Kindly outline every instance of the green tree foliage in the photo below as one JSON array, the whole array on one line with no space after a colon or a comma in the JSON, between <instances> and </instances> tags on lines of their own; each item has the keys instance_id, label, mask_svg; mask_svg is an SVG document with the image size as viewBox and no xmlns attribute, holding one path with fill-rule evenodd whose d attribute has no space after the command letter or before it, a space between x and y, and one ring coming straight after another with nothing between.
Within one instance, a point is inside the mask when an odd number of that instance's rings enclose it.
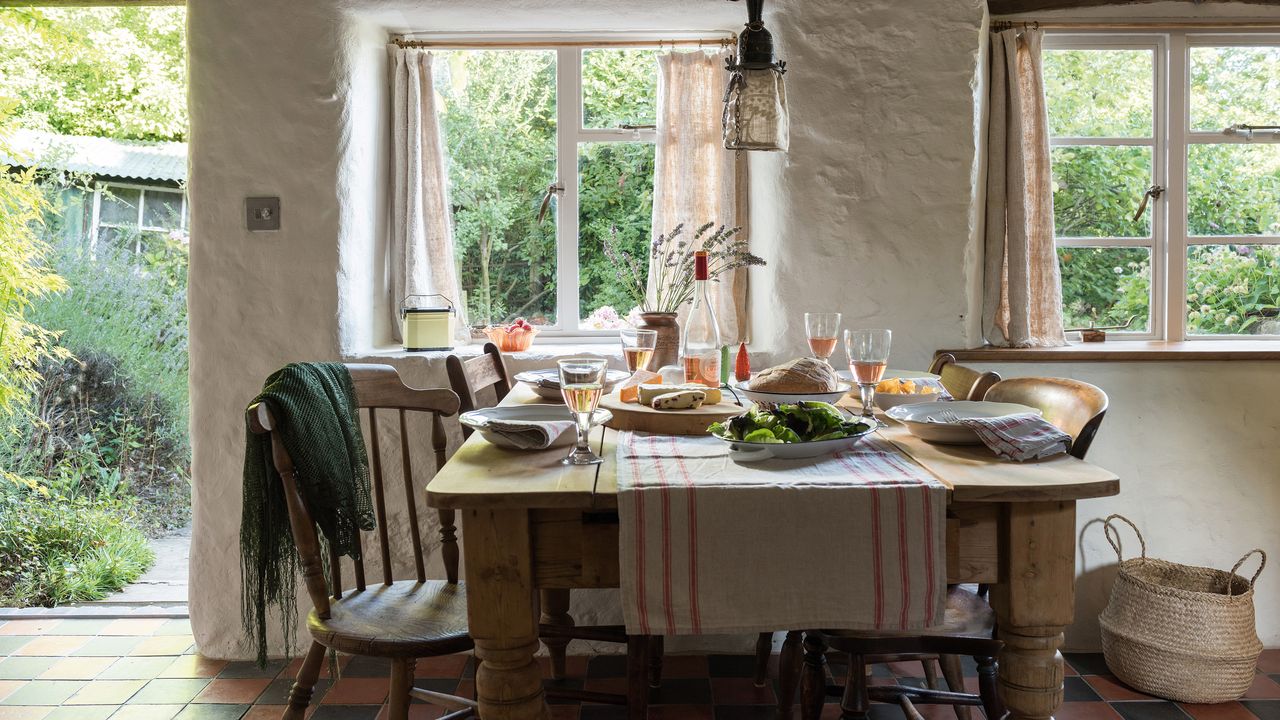
<instances>
[{"instance_id":1,"label":"green tree foliage","mask_svg":"<svg viewBox=\"0 0 1280 720\"><path fill-rule=\"evenodd\" d=\"M185 140L187 132L185 37L185 7L106 7L62 9L0 9L0 91L19 100L15 115L23 127L65 134L148 140Z\"/></svg>"}]
</instances>

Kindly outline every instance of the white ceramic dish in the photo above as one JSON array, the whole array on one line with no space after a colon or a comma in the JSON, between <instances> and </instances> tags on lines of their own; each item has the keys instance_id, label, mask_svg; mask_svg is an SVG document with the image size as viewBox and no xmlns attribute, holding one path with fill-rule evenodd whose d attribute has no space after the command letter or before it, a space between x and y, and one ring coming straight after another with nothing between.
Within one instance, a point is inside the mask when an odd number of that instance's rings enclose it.
<instances>
[{"instance_id":1,"label":"white ceramic dish","mask_svg":"<svg viewBox=\"0 0 1280 720\"><path fill-rule=\"evenodd\" d=\"M573 418L567 407L563 406L531 404L494 407L476 410L464 413L459 416L460 423L481 433L490 442L500 447L515 448L503 435L489 431L489 423L494 420L510 423L529 423L567 421L572 422ZM574 444L576 432L573 427L569 427L553 441L549 447L563 447ZM608 410L598 409L592 415L592 428L612 419L612 414Z\"/></svg>"},{"instance_id":2,"label":"white ceramic dish","mask_svg":"<svg viewBox=\"0 0 1280 720\"><path fill-rule=\"evenodd\" d=\"M940 380L940 375L930 373L922 371L899 370L895 369L887 369L881 379L899 378L904 379L929 379ZM851 372L847 370L839 370L836 375L842 380L853 383L853 376Z\"/></svg>"},{"instance_id":3,"label":"white ceramic dish","mask_svg":"<svg viewBox=\"0 0 1280 720\"><path fill-rule=\"evenodd\" d=\"M554 401L563 401L559 384L559 369L545 369L518 373L513 377L516 381L525 383L541 398ZM630 373L620 370L607 370L603 387L604 394L611 392L615 386L630 377Z\"/></svg>"},{"instance_id":4,"label":"white ceramic dish","mask_svg":"<svg viewBox=\"0 0 1280 720\"><path fill-rule=\"evenodd\" d=\"M750 462L772 459L800 459L832 454L851 448L867 435L876 431L879 425L874 425L864 432L844 438L812 442L790 443L753 443L717 438L729 444L732 458L737 461Z\"/></svg>"},{"instance_id":5,"label":"white ceramic dish","mask_svg":"<svg viewBox=\"0 0 1280 720\"><path fill-rule=\"evenodd\" d=\"M749 389L749 381L735 381L730 384L735 392L757 403L773 405L784 404L793 404L805 401L814 401L836 403L853 388L849 382L838 382L837 391L825 393L785 393L754 391Z\"/></svg>"},{"instance_id":6,"label":"white ceramic dish","mask_svg":"<svg viewBox=\"0 0 1280 720\"><path fill-rule=\"evenodd\" d=\"M886 415L890 418L904 423L912 434L928 441L943 444L981 444L974 431L955 420L972 417L994 418L1027 413L1041 415L1041 410L1020 404L979 401L940 401L934 402L900 405L887 411Z\"/></svg>"},{"instance_id":7,"label":"white ceramic dish","mask_svg":"<svg viewBox=\"0 0 1280 720\"><path fill-rule=\"evenodd\" d=\"M914 404L928 402L940 402L944 396L940 393L882 393L876 392L874 399L875 405L885 411L900 405Z\"/></svg>"}]
</instances>

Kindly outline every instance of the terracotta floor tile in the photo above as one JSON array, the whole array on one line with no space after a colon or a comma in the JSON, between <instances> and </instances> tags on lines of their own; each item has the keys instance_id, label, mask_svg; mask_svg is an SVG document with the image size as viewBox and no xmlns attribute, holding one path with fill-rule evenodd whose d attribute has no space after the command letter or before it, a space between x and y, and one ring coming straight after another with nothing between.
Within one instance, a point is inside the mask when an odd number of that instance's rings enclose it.
<instances>
[{"instance_id":1,"label":"terracotta floor tile","mask_svg":"<svg viewBox=\"0 0 1280 720\"><path fill-rule=\"evenodd\" d=\"M709 671L707 657L700 655L696 656L690 655L676 655L664 657L663 668L662 677L667 678L700 678L709 676Z\"/></svg>"},{"instance_id":2,"label":"terracotta floor tile","mask_svg":"<svg viewBox=\"0 0 1280 720\"><path fill-rule=\"evenodd\" d=\"M463 671L471 660L471 655L450 655L438 657L418 659L415 669L415 678L444 678L453 679L461 677ZM567 670L571 677L585 673L586 663L584 658L568 658ZM575 675L575 666L580 666L579 674ZM577 663L572 662L576 659L582 661Z\"/></svg>"},{"instance_id":3,"label":"terracotta floor tile","mask_svg":"<svg viewBox=\"0 0 1280 720\"><path fill-rule=\"evenodd\" d=\"M9 680L29 680L37 678L56 663L59 659L51 657L36 657L11 657L0 659L0 679Z\"/></svg>"},{"instance_id":4,"label":"terracotta floor tile","mask_svg":"<svg viewBox=\"0 0 1280 720\"><path fill-rule=\"evenodd\" d=\"M714 716L712 707L704 705L657 705L649 707L648 720L711 720Z\"/></svg>"},{"instance_id":5,"label":"terracotta floor tile","mask_svg":"<svg viewBox=\"0 0 1280 720\"><path fill-rule=\"evenodd\" d=\"M183 655L178 657L157 676L163 678L209 678L216 677L227 665L227 661L209 659L199 655Z\"/></svg>"},{"instance_id":6,"label":"terracotta floor tile","mask_svg":"<svg viewBox=\"0 0 1280 720\"><path fill-rule=\"evenodd\" d=\"M197 703L252 704L270 683L271 679L214 679L191 701Z\"/></svg>"},{"instance_id":7,"label":"terracotta floor tile","mask_svg":"<svg viewBox=\"0 0 1280 720\"><path fill-rule=\"evenodd\" d=\"M295 678L300 670L305 658L299 657L293 659L285 668L280 671L277 677ZM321 664L319 679L331 679L330 666L330 661L327 655ZM352 656L339 654L336 659L339 670L344 671L352 659ZM429 677L421 674L421 669L425 659L418 661L419 672L416 677ZM340 676L345 673L340 672Z\"/></svg>"},{"instance_id":8,"label":"terracotta floor tile","mask_svg":"<svg viewBox=\"0 0 1280 720\"><path fill-rule=\"evenodd\" d=\"M46 634L63 621L59 618L40 618L36 619L22 619L9 621L0 627L0 635L27 635L36 636Z\"/></svg>"},{"instance_id":9,"label":"terracotta floor tile","mask_svg":"<svg viewBox=\"0 0 1280 720\"><path fill-rule=\"evenodd\" d=\"M763 687L756 687L752 678L711 678L713 702L717 705L750 705L763 704L774 705L776 701L772 684L767 684Z\"/></svg>"},{"instance_id":10,"label":"terracotta floor tile","mask_svg":"<svg viewBox=\"0 0 1280 720\"><path fill-rule=\"evenodd\" d=\"M424 704L416 704L410 706L408 716L409 720L435 720L440 717L445 713L444 709ZM389 707L383 706L377 716L377 720L389 720Z\"/></svg>"},{"instance_id":11,"label":"terracotta floor tile","mask_svg":"<svg viewBox=\"0 0 1280 720\"><path fill-rule=\"evenodd\" d=\"M139 690L146 684L146 680L100 680L87 683L63 704L70 705L120 705L125 703Z\"/></svg>"},{"instance_id":12,"label":"terracotta floor tile","mask_svg":"<svg viewBox=\"0 0 1280 720\"><path fill-rule=\"evenodd\" d=\"M200 693L209 681L202 679L157 679L149 681L130 701L131 704L163 705L188 703L193 698Z\"/></svg>"},{"instance_id":13,"label":"terracotta floor tile","mask_svg":"<svg viewBox=\"0 0 1280 720\"><path fill-rule=\"evenodd\" d=\"M26 684L27 680L0 680L0 701L2 701L16 690Z\"/></svg>"},{"instance_id":14,"label":"terracotta floor tile","mask_svg":"<svg viewBox=\"0 0 1280 720\"><path fill-rule=\"evenodd\" d=\"M42 720L54 709L49 707L13 706L8 707L0 707L0 720Z\"/></svg>"},{"instance_id":15,"label":"terracotta floor tile","mask_svg":"<svg viewBox=\"0 0 1280 720\"><path fill-rule=\"evenodd\" d=\"M567 656L566 661L566 678L582 678L586 676L589 658L585 656ZM551 666L549 657L538 657L537 661L541 669L543 677L547 678L551 677ZM456 658L464 658L464 664L458 669L459 674L452 677L458 677L466 667L466 662L471 656L459 655L441 657L432 659L436 661L452 661ZM419 677L425 677L421 674L423 663L428 659L423 659L418 662ZM450 677L446 675L435 676L430 674L426 677Z\"/></svg>"},{"instance_id":16,"label":"terracotta floor tile","mask_svg":"<svg viewBox=\"0 0 1280 720\"><path fill-rule=\"evenodd\" d=\"M108 657L69 657L60 659L40 675L39 679L88 680L96 677L113 663L117 659Z\"/></svg>"},{"instance_id":17,"label":"terracotta floor tile","mask_svg":"<svg viewBox=\"0 0 1280 720\"><path fill-rule=\"evenodd\" d=\"M168 657L124 657L119 659L109 658L115 661L112 665L98 675L98 679L142 679L149 680L159 677L162 672L174 662L174 658Z\"/></svg>"},{"instance_id":18,"label":"terracotta floor tile","mask_svg":"<svg viewBox=\"0 0 1280 720\"><path fill-rule=\"evenodd\" d=\"M1250 688L1246 692L1244 697L1248 699L1280 699L1280 684L1265 675L1260 674L1255 676L1254 680Z\"/></svg>"},{"instance_id":19,"label":"terracotta floor tile","mask_svg":"<svg viewBox=\"0 0 1280 720\"><path fill-rule=\"evenodd\" d=\"M126 705L120 708L115 714L111 716L111 720L171 720L184 709L185 705L169 704L151 704L147 705ZM274 720L278 720L278 714Z\"/></svg>"},{"instance_id":20,"label":"terracotta floor tile","mask_svg":"<svg viewBox=\"0 0 1280 720\"><path fill-rule=\"evenodd\" d=\"M1071 702L1062 704L1054 714L1055 720L1121 720L1121 716L1106 702Z\"/></svg>"},{"instance_id":21,"label":"terracotta floor tile","mask_svg":"<svg viewBox=\"0 0 1280 720\"><path fill-rule=\"evenodd\" d=\"M256 705L250 709L240 720L279 720L286 707L282 705Z\"/></svg>"},{"instance_id":22,"label":"terracotta floor tile","mask_svg":"<svg viewBox=\"0 0 1280 720\"><path fill-rule=\"evenodd\" d=\"M380 704L385 701L389 690L389 680L385 678L342 678L334 682L321 701L322 704L340 704L344 705L353 704Z\"/></svg>"},{"instance_id":23,"label":"terracotta floor tile","mask_svg":"<svg viewBox=\"0 0 1280 720\"><path fill-rule=\"evenodd\" d=\"M1265 673L1280 673L1280 649L1272 649L1268 650L1264 650L1261 655L1258 662L1258 668Z\"/></svg>"},{"instance_id":24,"label":"terracotta floor tile","mask_svg":"<svg viewBox=\"0 0 1280 720\"><path fill-rule=\"evenodd\" d=\"M1187 713L1197 720L1257 720L1255 715L1238 702L1228 702L1215 704L1201 704L1179 703L1180 707Z\"/></svg>"},{"instance_id":25,"label":"terracotta floor tile","mask_svg":"<svg viewBox=\"0 0 1280 720\"><path fill-rule=\"evenodd\" d=\"M110 623L99 632L100 635L119 636L150 636L166 624L167 620L162 618L129 619L118 619Z\"/></svg>"},{"instance_id":26,"label":"terracotta floor tile","mask_svg":"<svg viewBox=\"0 0 1280 720\"><path fill-rule=\"evenodd\" d=\"M52 709L49 714L45 716L45 720L108 720L119 708L115 705L66 705Z\"/></svg>"},{"instance_id":27,"label":"terracotta floor tile","mask_svg":"<svg viewBox=\"0 0 1280 720\"><path fill-rule=\"evenodd\" d=\"M194 642L192 636L182 635L180 636L156 636L143 638L128 654L134 656L182 655Z\"/></svg>"},{"instance_id":28,"label":"terracotta floor tile","mask_svg":"<svg viewBox=\"0 0 1280 720\"><path fill-rule=\"evenodd\" d=\"M33 680L25 683L8 694L1 702L10 705L41 705L56 706L61 704L83 687L86 683L82 681L50 680Z\"/></svg>"},{"instance_id":29,"label":"terracotta floor tile","mask_svg":"<svg viewBox=\"0 0 1280 720\"><path fill-rule=\"evenodd\" d=\"M1153 700L1152 696L1142 693L1127 686L1112 676L1088 675L1083 678L1103 699L1108 701Z\"/></svg>"},{"instance_id":30,"label":"terracotta floor tile","mask_svg":"<svg viewBox=\"0 0 1280 720\"><path fill-rule=\"evenodd\" d=\"M474 680L462 680L457 686L453 693L458 696L466 698L474 698L476 693Z\"/></svg>"},{"instance_id":31,"label":"terracotta floor tile","mask_svg":"<svg viewBox=\"0 0 1280 720\"><path fill-rule=\"evenodd\" d=\"M14 652L13 656L34 656L59 657L71 654L89 642L91 638L87 636L42 636L33 639Z\"/></svg>"}]
</instances>

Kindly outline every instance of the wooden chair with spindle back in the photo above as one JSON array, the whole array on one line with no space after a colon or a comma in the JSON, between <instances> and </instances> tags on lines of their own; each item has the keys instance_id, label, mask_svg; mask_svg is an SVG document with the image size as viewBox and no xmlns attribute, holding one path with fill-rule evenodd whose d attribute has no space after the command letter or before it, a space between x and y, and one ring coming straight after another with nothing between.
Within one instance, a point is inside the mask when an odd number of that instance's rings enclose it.
<instances>
[{"instance_id":1,"label":"wooden chair with spindle back","mask_svg":"<svg viewBox=\"0 0 1280 720\"><path fill-rule=\"evenodd\" d=\"M360 410L367 411L369 460L377 529L366 534L376 536L381 564L381 583L367 584L363 559L352 562L355 588L344 590L340 558L331 550L328 559L331 582L326 582L317 527L298 487L293 461L276 433L276 421L266 404L255 404L247 410L249 428L256 433L272 433L272 459L283 483L291 529L303 566L305 586L313 604L307 626L313 639L292 689L283 720L301 720L305 715L327 648L349 654L391 659L389 704L390 720L406 719L411 697L445 708L449 720L474 717L476 703L469 699L412 687L416 659L469 651L474 647L468 633L465 589L458 579L459 559L454 510L439 510L441 553L447 579L428 579L419 524L407 413L431 415L431 445L437 470L444 463L447 439L442 418L457 413L460 400L449 389L415 389L404 386L395 368L383 365L348 365ZM410 580L394 581L383 460L379 436L378 411L395 411L398 416L401 468L414 575Z\"/></svg>"},{"instance_id":2,"label":"wooden chair with spindle back","mask_svg":"<svg viewBox=\"0 0 1280 720\"><path fill-rule=\"evenodd\" d=\"M628 646L627 695L623 695L558 688L548 688L548 695L599 703L626 704L632 718L645 718L648 686L656 687L660 679L662 643L659 638L628 637L623 626L576 626L570 613L571 593L570 589L541 589L539 593L541 610L539 635L550 656L552 677L557 680L565 679L567 672L567 646L571 640L577 639L624 644ZM512 382L500 350L492 343L486 343L481 355L465 360L453 354L445 360L451 386L460 399L462 413L482 407L479 398L491 386L494 392L493 404L500 403L512 389ZM469 436L472 431L464 426L464 435Z\"/></svg>"},{"instance_id":3,"label":"wooden chair with spindle back","mask_svg":"<svg viewBox=\"0 0 1280 720\"><path fill-rule=\"evenodd\" d=\"M941 382L955 400L982 400L989 389L1002 378L994 371L983 372L957 364L955 356L949 353L943 353L936 356L930 366L929 372L941 376Z\"/></svg>"},{"instance_id":4,"label":"wooden chair with spindle back","mask_svg":"<svg viewBox=\"0 0 1280 720\"><path fill-rule=\"evenodd\" d=\"M1071 456L1084 459L1098 431L1109 405L1108 395L1099 388L1086 382L1064 378L1040 377L1025 377L1003 380L992 386L985 396L987 401L1017 403L1040 409L1046 420L1072 437Z\"/></svg>"}]
</instances>

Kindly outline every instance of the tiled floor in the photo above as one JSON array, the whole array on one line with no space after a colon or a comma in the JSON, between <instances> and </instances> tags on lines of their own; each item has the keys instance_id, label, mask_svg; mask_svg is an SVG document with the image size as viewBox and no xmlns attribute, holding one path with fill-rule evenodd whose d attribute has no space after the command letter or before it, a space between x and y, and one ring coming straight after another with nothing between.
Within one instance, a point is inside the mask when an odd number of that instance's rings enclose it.
<instances>
[{"instance_id":1,"label":"tiled floor","mask_svg":"<svg viewBox=\"0 0 1280 720\"><path fill-rule=\"evenodd\" d=\"M0 623L0 720L251 720L279 718L297 663L277 662L262 670L252 663L215 661L195 655L188 621L169 619L77 619L35 618ZM1264 652L1253 687L1242 701L1212 706L1184 705L1157 700L1127 688L1108 675L1100 655L1068 655L1066 702L1056 716L1060 720L1280 720L1280 650ZM774 687L755 688L751 681L752 659L745 656L674 656L666 659L663 687L654 693L651 720L773 720ZM310 717L316 720L373 720L386 716L381 706L388 690L386 664L362 658L341 658L342 678L332 681L326 668L316 689L318 701ZM473 688L471 663L466 655L419 661L419 684L434 690L470 695ZM622 689L623 658L616 656L570 659L569 687L610 692ZM626 717L623 708L599 705L554 704L552 716L558 720L597 720ZM918 682L918 663L876 667L877 682L888 682L895 674L908 682ZM901 711L891 706L875 706L872 720L901 720ZM954 716L949 708L920 706L928 720L951 720ZM414 705L412 718L435 718L440 713L427 705ZM823 718L838 718L838 706L830 704Z\"/></svg>"}]
</instances>

